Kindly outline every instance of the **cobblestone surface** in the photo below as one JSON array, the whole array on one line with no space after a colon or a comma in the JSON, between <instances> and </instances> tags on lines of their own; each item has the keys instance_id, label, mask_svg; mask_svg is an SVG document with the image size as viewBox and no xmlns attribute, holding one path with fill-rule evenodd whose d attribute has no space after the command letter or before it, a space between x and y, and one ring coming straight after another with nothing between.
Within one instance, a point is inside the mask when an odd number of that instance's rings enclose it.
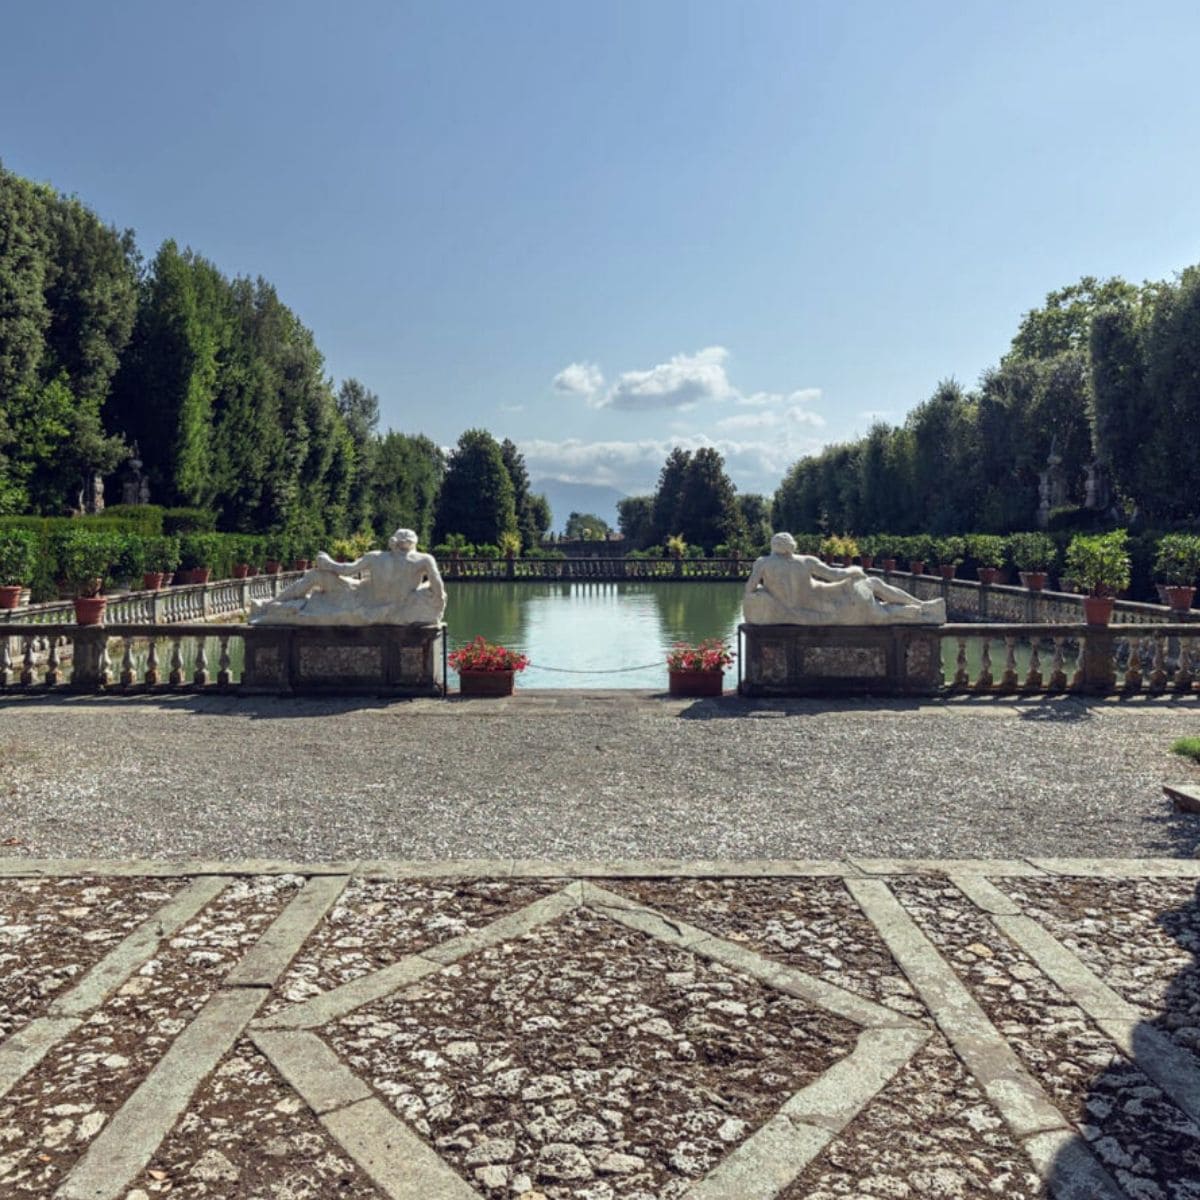
<instances>
[{"instance_id":1,"label":"cobblestone surface","mask_svg":"<svg viewBox=\"0 0 1200 1200\"><path fill-rule=\"evenodd\" d=\"M1200 816L1173 813L1161 796L1161 783L1200 775L1168 752L1173 740L1194 733L1197 703L948 702L667 701L636 693L533 693L499 701L384 701L200 697L0 700L9 753L0 754L0 842L16 838L13 854L87 856L101 845L112 856L333 858L608 857L726 858L885 855L916 857L1191 855L1200 847ZM1097 743L1104 745L1103 771L1094 769Z\"/></svg>"},{"instance_id":2,"label":"cobblestone surface","mask_svg":"<svg viewBox=\"0 0 1200 1200\"><path fill-rule=\"evenodd\" d=\"M609 878L601 885L657 912L659 919L584 903L595 892L569 888L569 863L557 879L350 879L331 909L298 930L260 1017L231 1030L155 1133L109 1193L121 1200L175 1195L216 1200L409 1200L442 1194L496 1200L674 1200L723 1171L732 1191L792 1200L1045 1200L1051 1176L1101 1165L1126 1200L1200 1200L1200 1128L1188 1109L1200 1095L1200 1058L1192 1052L1200 962L1196 939L1199 873L1178 880L1150 877L1190 863L1080 864L1099 878L988 876L1000 891L958 885L934 865L865 881L847 864L844 878ZM188 1065L173 1050L207 1003L261 988L229 972L270 931L275 948L304 894L297 875L240 874L73 1023L43 1005L0 1043L0 1196L50 1197L104 1147L154 1078L164 1099ZM86 879L0 879L0 915L36 929L106 930L101 956L189 881L117 878L89 865ZM1042 1098L1036 1129L1059 1127L1058 1155L1040 1155L1008 1081L998 1091L984 1066L1011 1051ZM46 933L22 976L57 993L98 955L75 931L62 940L57 958ZM1102 1028L1080 968L1142 1007L1157 1041ZM1007 896L1035 923L1040 967L983 907ZM319 992L332 993L312 1028L286 1019ZM962 1002L938 1000L963 985L984 1013L964 1027ZM394 990L340 987L382 971ZM906 1045L879 1076L878 1047ZM34 1055L26 1038L39 1028L49 1041Z\"/></svg>"}]
</instances>

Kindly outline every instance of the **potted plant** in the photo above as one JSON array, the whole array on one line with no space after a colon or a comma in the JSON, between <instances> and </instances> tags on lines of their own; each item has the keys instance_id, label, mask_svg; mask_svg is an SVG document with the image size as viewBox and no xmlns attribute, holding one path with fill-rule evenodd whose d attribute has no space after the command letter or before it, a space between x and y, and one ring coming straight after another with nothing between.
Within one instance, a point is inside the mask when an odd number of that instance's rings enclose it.
<instances>
[{"instance_id":1,"label":"potted plant","mask_svg":"<svg viewBox=\"0 0 1200 1200\"><path fill-rule=\"evenodd\" d=\"M1189 534L1168 534L1159 541L1153 569L1155 580L1164 585L1167 602L1173 612L1187 612L1191 607L1195 592L1195 581L1200 571L1200 536Z\"/></svg>"},{"instance_id":2,"label":"potted plant","mask_svg":"<svg viewBox=\"0 0 1200 1200\"><path fill-rule=\"evenodd\" d=\"M102 623L108 599L100 593L121 550L120 535L90 530L70 531L62 545L62 569L73 595L77 625L96 625Z\"/></svg>"},{"instance_id":3,"label":"potted plant","mask_svg":"<svg viewBox=\"0 0 1200 1200\"><path fill-rule=\"evenodd\" d=\"M985 586L994 585L1005 560L1005 539L998 535L977 534L968 536L966 544L968 554L975 562L979 582Z\"/></svg>"},{"instance_id":4,"label":"potted plant","mask_svg":"<svg viewBox=\"0 0 1200 1200\"><path fill-rule=\"evenodd\" d=\"M893 535L883 534L876 537L874 552L877 558L881 558L883 571L889 574L897 570L897 560L903 551L903 539Z\"/></svg>"},{"instance_id":5,"label":"potted plant","mask_svg":"<svg viewBox=\"0 0 1200 1200\"><path fill-rule=\"evenodd\" d=\"M908 560L908 570L916 576L924 573L925 564L933 552L933 540L926 535L915 535L904 539L905 554Z\"/></svg>"},{"instance_id":6,"label":"potted plant","mask_svg":"<svg viewBox=\"0 0 1200 1200\"><path fill-rule=\"evenodd\" d=\"M156 590L163 586L166 580L178 567L180 559L180 541L178 537L154 536L145 539L143 554L143 570L142 585L144 590Z\"/></svg>"},{"instance_id":7,"label":"potted plant","mask_svg":"<svg viewBox=\"0 0 1200 1200\"><path fill-rule=\"evenodd\" d=\"M1053 539L1042 533L1029 532L1013 534L1009 540L1009 552L1023 585L1031 591L1040 591L1044 589L1048 574L1055 563L1057 548Z\"/></svg>"},{"instance_id":8,"label":"potted plant","mask_svg":"<svg viewBox=\"0 0 1200 1200\"><path fill-rule=\"evenodd\" d=\"M872 569L877 551L878 538L874 536L866 536L858 540L859 552L859 563L866 572Z\"/></svg>"},{"instance_id":9,"label":"potted plant","mask_svg":"<svg viewBox=\"0 0 1200 1200\"><path fill-rule=\"evenodd\" d=\"M1128 531L1119 530L1104 535L1076 535L1067 547L1066 564L1072 578L1089 591L1083 600L1086 622L1092 625L1107 625L1111 618L1116 593L1128 587L1130 582L1130 561L1127 551Z\"/></svg>"},{"instance_id":10,"label":"potted plant","mask_svg":"<svg viewBox=\"0 0 1200 1200\"><path fill-rule=\"evenodd\" d=\"M245 536L236 536L229 539L231 543L232 571L232 577L236 579L244 579L250 576L251 570L251 560L253 553L252 539Z\"/></svg>"},{"instance_id":11,"label":"potted plant","mask_svg":"<svg viewBox=\"0 0 1200 1200\"><path fill-rule=\"evenodd\" d=\"M32 532L22 529L0 530L0 610L12 610L19 606L22 590L31 583L36 564L37 540Z\"/></svg>"},{"instance_id":12,"label":"potted plant","mask_svg":"<svg viewBox=\"0 0 1200 1200\"><path fill-rule=\"evenodd\" d=\"M935 540L934 549L943 579L954 579L957 568L963 560L965 549L965 542L962 537L950 536Z\"/></svg>"},{"instance_id":13,"label":"potted plant","mask_svg":"<svg viewBox=\"0 0 1200 1200\"><path fill-rule=\"evenodd\" d=\"M525 669L529 661L526 655L486 641L480 634L473 641L451 652L448 658L450 666L459 673L460 693L464 696L506 696L512 694L515 674Z\"/></svg>"},{"instance_id":14,"label":"potted plant","mask_svg":"<svg viewBox=\"0 0 1200 1200\"><path fill-rule=\"evenodd\" d=\"M277 574L281 572L283 562L288 556L290 539L281 533L277 533L268 536L265 543L264 551L265 559L264 566L266 574Z\"/></svg>"},{"instance_id":15,"label":"potted plant","mask_svg":"<svg viewBox=\"0 0 1200 1200\"><path fill-rule=\"evenodd\" d=\"M180 536L180 582L196 584L208 582L212 572L212 566L218 555L218 546L217 535L205 533L186 533Z\"/></svg>"},{"instance_id":16,"label":"potted plant","mask_svg":"<svg viewBox=\"0 0 1200 1200\"><path fill-rule=\"evenodd\" d=\"M723 640L713 638L703 640L697 645L681 642L674 644L667 658L670 695L680 697L702 697L723 695L723 670L735 658Z\"/></svg>"},{"instance_id":17,"label":"potted plant","mask_svg":"<svg viewBox=\"0 0 1200 1200\"><path fill-rule=\"evenodd\" d=\"M131 587L145 575L145 547L146 539L142 535L134 533L115 534L118 541L118 551L112 565L113 577L119 581L122 587Z\"/></svg>"}]
</instances>

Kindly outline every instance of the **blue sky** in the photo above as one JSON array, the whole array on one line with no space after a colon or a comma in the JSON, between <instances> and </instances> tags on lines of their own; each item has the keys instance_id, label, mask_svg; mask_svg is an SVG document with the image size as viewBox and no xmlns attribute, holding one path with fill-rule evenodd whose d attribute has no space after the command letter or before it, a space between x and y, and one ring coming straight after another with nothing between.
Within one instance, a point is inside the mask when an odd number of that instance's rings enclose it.
<instances>
[{"instance_id":1,"label":"blue sky","mask_svg":"<svg viewBox=\"0 0 1200 1200\"><path fill-rule=\"evenodd\" d=\"M1200 6L1186 2L705 2L385 3L371 2L11 3L0 26L0 157L7 167L79 195L109 221L134 228L147 257L166 236L192 246L230 274L263 274L314 331L332 377L356 376L380 394L385 424L451 444L465 427L482 425L521 443L534 476L611 484L626 492L649 488L671 444L720 446L741 489L769 491L800 453L865 431L875 413L897 421L948 375L970 384L1003 353L1021 313L1084 273L1158 279L1200 259L1200 90L1195 84Z\"/></svg>"}]
</instances>

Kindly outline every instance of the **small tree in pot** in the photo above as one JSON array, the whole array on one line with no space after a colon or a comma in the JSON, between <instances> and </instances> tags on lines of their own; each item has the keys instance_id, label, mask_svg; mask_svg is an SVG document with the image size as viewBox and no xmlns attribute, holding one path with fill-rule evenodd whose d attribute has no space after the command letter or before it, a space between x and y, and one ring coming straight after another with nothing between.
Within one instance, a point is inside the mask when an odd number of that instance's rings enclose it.
<instances>
[{"instance_id":1,"label":"small tree in pot","mask_svg":"<svg viewBox=\"0 0 1200 1200\"><path fill-rule=\"evenodd\" d=\"M1045 534L1034 532L1012 534L1009 540L1009 551L1014 565L1018 570L1022 584L1031 591L1043 591L1048 574L1055 564L1057 556L1057 548L1054 540Z\"/></svg>"},{"instance_id":2,"label":"small tree in pot","mask_svg":"<svg viewBox=\"0 0 1200 1200\"><path fill-rule=\"evenodd\" d=\"M975 561L977 574L980 582L986 586L995 584L1000 568L1004 565L1005 553L1005 539L999 535L974 534L965 539L968 555Z\"/></svg>"},{"instance_id":3,"label":"small tree in pot","mask_svg":"<svg viewBox=\"0 0 1200 1200\"><path fill-rule=\"evenodd\" d=\"M182 569L189 574L185 582L196 583L207 583L211 575L213 565L219 554L219 540L218 535L207 533L186 533L180 537L180 558Z\"/></svg>"},{"instance_id":4,"label":"small tree in pot","mask_svg":"<svg viewBox=\"0 0 1200 1200\"><path fill-rule=\"evenodd\" d=\"M935 540L934 549L942 577L946 579L953 579L958 566L962 563L965 551L965 541L962 537L954 536L949 536Z\"/></svg>"},{"instance_id":5,"label":"small tree in pot","mask_svg":"<svg viewBox=\"0 0 1200 1200\"><path fill-rule=\"evenodd\" d=\"M144 539L142 586L146 590L156 590L162 586L165 578L174 572L180 563L180 538L173 536L157 536Z\"/></svg>"},{"instance_id":6,"label":"small tree in pot","mask_svg":"<svg viewBox=\"0 0 1200 1200\"><path fill-rule=\"evenodd\" d=\"M62 541L61 562L65 577L75 597L76 622L81 625L93 625L102 623L107 602L101 592L121 551L121 535L91 530L71 530Z\"/></svg>"},{"instance_id":7,"label":"small tree in pot","mask_svg":"<svg viewBox=\"0 0 1200 1200\"><path fill-rule=\"evenodd\" d=\"M1089 590L1083 601L1087 624L1107 625L1111 619L1115 594L1127 588L1130 582L1130 561L1127 551L1128 534L1124 529L1101 535L1076 535L1067 547L1066 564L1072 578Z\"/></svg>"},{"instance_id":8,"label":"small tree in pot","mask_svg":"<svg viewBox=\"0 0 1200 1200\"><path fill-rule=\"evenodd\" d=\"M927 535L914 535L904 539L904 554L908 561L908 569L912 574L917 575L924 573L925 564L929 561L934 552L933 539Z\"/></svg>"},{"instance_id":9,"label":"small tree in pot","mask_svg":"<svg viewBox=\"0 0 1200 1200\"><path fill-rule=\"evenodd\" d=\"M1184 612L1190 610L1195 593L1194 585L1200 570L1200 536L1189 534L1168 534L1159 541L1153 569L1155 580L1164 585L1167 601L1173 611Z\"/></svg>"},{"instance_id":10,"label":"small tree in pot","mask_svg":"<svg viewBox=\"0 0 1200 1200\"><path fill-rule=\"evenodd\" d=\"M38 541L34 534L27 529L0 530L0 610L12 610L19 606L22 588L30 585L35 571Z\"/></svg>"}]
</instances>

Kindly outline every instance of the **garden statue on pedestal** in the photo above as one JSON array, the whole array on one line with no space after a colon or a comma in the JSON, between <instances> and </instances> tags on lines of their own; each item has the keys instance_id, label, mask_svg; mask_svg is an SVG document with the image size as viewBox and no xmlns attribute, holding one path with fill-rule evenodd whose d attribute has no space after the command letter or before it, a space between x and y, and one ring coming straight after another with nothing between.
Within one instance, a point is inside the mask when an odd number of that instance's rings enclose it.
<instances>
[{"instance_id":1,"label":"garden statue on pedestal","mask_svg":"<svg viewBox=\"0 0 1200 1200\"><path fill-rule=\"evenodd\" d=\"M789 533L776 533L771 540L771 554L757 559L747 582L743 602L745 622L751 625L841 625L942 624L946 619L944 599L923 601L865 572L861 567L836 568L825 565L816 557L796 554L796 542Z\"/></svg>"},{"instance_id":2,"label":"garden statue on pedestal","mask_svg":"<svg viewBox=\"0 0 1200 1200\"><path fill-rule=\"evenodd\" d=\"M445 586L433 556L417 551L417 535L413 530L399 529L390 538L387 550L369 552L353 562L339 563L323 553L318 554L315 566L279 593L273 600L257 602L250 623L257 625L435 625L441 623L446 607Z\"/></svg>"}]
</instances>

